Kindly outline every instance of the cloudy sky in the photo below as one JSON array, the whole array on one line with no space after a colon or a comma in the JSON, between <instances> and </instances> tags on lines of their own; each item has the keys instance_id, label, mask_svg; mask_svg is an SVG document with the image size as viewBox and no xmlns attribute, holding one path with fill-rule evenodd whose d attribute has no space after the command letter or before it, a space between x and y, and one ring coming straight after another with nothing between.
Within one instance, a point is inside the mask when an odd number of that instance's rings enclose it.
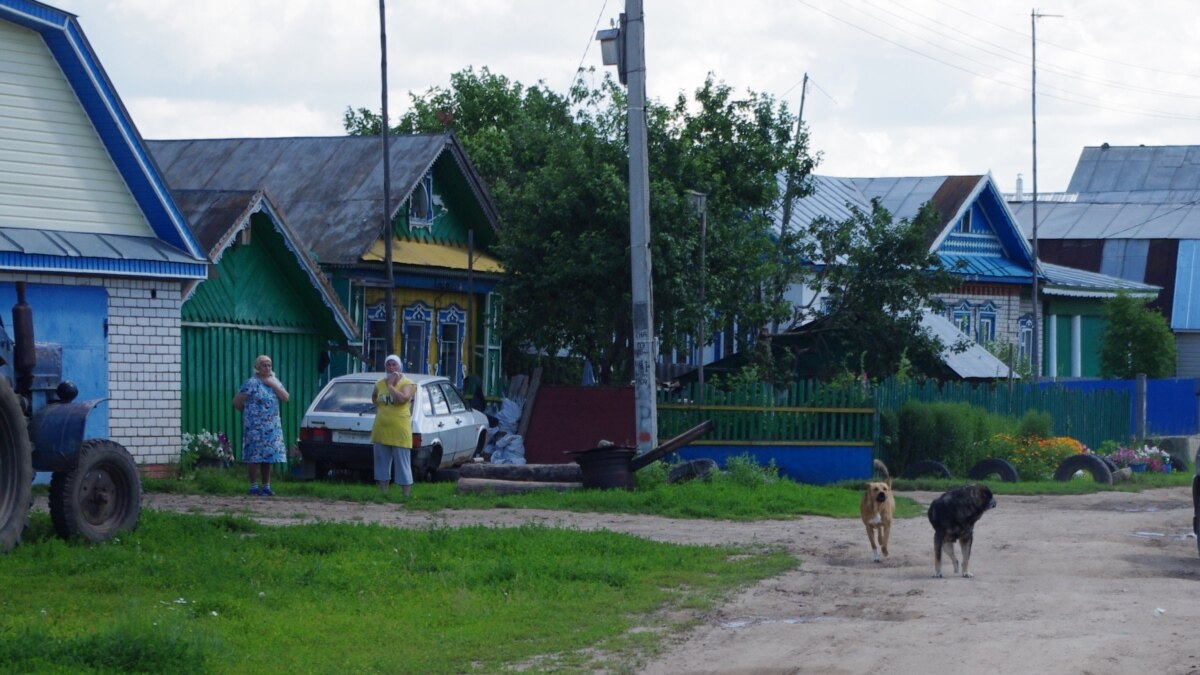
<instances>
[{"instance_id":1,"label":"cloudy sky","mask_svg":"<svg viewBox=\"0 0 1200 675\"><path fill-rule=\"evenodd\" d=\"M992 173L1003 191L1015 191L1017 174L1024 174L1024 191L1032 191L1031 4L1000 0L645 0L648 97L667 102L700 86L708 72L736 89L767 93L799 109L804 75L810 76L803 112L815 149L823 154L818 173L841 176L905 176ZM145 138L340 135L346 107L380 108L379 3L374 0L44 0L75 14ZM1200 10L1180 0L1061 0L1036 8L1044 17L1037 21L1037 166L1039 192L1063 191L1084 145L1200 144ZM387 1L389 108L393 118L408 106L409 94L448 84L450 74L471 66L564 92L581 66L603 68L594 34L623 12L624 0L456 0L437 2Z\"/></svg>"}]
</instances>

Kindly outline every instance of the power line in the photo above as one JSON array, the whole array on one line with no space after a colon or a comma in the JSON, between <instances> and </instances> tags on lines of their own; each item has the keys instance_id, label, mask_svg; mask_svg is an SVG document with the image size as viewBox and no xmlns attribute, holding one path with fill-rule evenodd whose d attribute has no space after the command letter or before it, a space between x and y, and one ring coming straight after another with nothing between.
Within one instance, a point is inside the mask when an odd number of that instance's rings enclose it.
<instances>
[{"instance_id":1,"label":"power line","mask_svg":"<svg viewBox=\"0 0 1200 675\"><path fill-rule=\"evenodd\" d=\"M569 95L572 87L579 78L580 74L583 69L583 64L592 45L596 38L595 37L599 26L607 6L607 0L604 0L600 11L597 17L595 24L589 33L579 64L575 70L567 90L567 94Z\"/></svg>"}]
</instances>

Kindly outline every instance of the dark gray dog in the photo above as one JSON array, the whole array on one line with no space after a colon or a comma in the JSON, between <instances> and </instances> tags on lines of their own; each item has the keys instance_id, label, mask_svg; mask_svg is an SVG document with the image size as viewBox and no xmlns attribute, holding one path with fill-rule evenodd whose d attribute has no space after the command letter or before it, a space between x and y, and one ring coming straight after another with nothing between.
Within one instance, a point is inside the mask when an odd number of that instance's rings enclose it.
<instances>
[{"instance_id":1,"label":"dark gray dog","mask_svg":"<svg viewBox=\"0 0 1200 675\"><path fill-rule=\"evenodd\" d=\"M943 576L941 570L943 546L954 565L954 573L958 575L960 568L954 550L954 542L959 542L963 557L961 572L963 577L971 578L968 568L973 538L973 527L987 510L995 508L996 502L989 488L982 485L970 485L946 492L933 501L928 510L928 518L934 529L934 556L935 566L934 577L939 578Z\"/></svg>"}]
</instances>

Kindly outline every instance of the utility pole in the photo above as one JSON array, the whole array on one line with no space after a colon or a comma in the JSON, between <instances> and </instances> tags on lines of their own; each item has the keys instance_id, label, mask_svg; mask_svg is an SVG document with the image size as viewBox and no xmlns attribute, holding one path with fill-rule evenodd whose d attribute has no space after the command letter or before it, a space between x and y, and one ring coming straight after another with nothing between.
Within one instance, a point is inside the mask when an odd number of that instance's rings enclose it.
<instances>
[{"instance_id":1,"label":"utility pole","mask_svg":"<svg viewBox=\"0 0 1200 675\"><path fill-rule=\"evenodd\" d=\"M705 403L705 380L704 376L706 337L706 304L705 299L706 263L706 193L689 190L687 194L691 205L698 213L700 220L700 276L699 297L700 313L698 325L698 390L696 402L701 404Z\"/></svg>"},{"instance_id":2,"label":"utility pole","mask_svg":"<svg viewBox=\"0 0 1200 675\"><path fill-rule=\"evenodd\" d=\"M1037 148L1036 87L1036 31L1037 19L1043 17L1060 17L1061 15L1040 14L1035 8L1031 12L1031 48L1032 62L1031 83L1032 141L1032 198L1033 202L1032 215L1032 254L1033 258L1032 273L1032 337L1031 360L1033 382L1037 383L1041 376L1041 358L1039 302L1038 209Z\"/></svg>"},{"instance_id":3,"label":"utility pole","mask_svg":"<svg viewBox=\"0 0 1200 675\"><path fill-rule=\"evenodd\" d=\"M394 319L394 270L392 244L393 236L390 206L391 201L388 99L387 56L385 0L379 0L381 56L381 132L383 152L383 221L381 227L381 238L384 245L386 276L385 301L385 315L387 354L395 354Z\"/></svg>"},{"instance_id":4,"label":"utility pole","mask_svg":"<svg viewBox=\"0 0 1200 675\"><path fill-rule=\"evenodd\" d=\"M629 144L632 310L636 441L639 455L652 450L657 444L656 376L654 366L656 357L651 280L651 271L647 144L645 110L645 92L644 17L642 0L626 0L626 12L621 16L620 29L598 31L605 65L617 65L620 81L628 86L627 124Z\"/></svg>"}]
</instances>

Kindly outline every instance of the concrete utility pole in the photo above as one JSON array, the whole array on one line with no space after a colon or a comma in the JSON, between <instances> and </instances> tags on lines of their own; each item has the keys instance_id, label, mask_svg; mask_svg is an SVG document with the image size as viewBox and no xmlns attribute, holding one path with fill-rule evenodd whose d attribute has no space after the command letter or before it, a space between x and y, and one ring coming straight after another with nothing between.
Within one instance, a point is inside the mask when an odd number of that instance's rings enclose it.
<instances>
[{"instance_id":1,"label":"concrete utility pole","mask_svg":"<svg viewBox=\"0 0 1200 675\"><path fill-rule=\"evenodd\" d=\"M596 35L601 44L605 65L618 65L621 83L627 83L628 95L627 123L629 143L632 310L636 439L638 454L650 451L658 444L655 364L656 356L651 279L651 269L647 147L645 109L644 17L641 0L626 0L626 11L622 17L620 29L601 31Z\"/></svg>"},{"instance_id":2,"label":"concrete utility pole","mask_svg":"<svg viewBox=\"0 0 1200 675\"><path fill-rule=\"evenodd\" d=\"M390 160L388 119L386 29L385 0L379 1L380 22L381 64L381 130L383 153L383 221L381 227L381 236L385 249L386 286L385 293L385 313L387 354L395 354L394 319L394 271L392 245L393 236L390 206L391 197L390 188Z\"/></svg>"}]
</instances>

